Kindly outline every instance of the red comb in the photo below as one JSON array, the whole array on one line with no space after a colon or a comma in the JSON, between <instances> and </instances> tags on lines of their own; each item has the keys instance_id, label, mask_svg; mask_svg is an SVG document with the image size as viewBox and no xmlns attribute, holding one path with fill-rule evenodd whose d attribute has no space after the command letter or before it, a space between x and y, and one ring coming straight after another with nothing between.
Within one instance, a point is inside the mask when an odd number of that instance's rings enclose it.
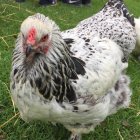
<instances>
[{"instance_id":1,"label":"red comb","mask_svg":"<svg viewBox=\"0 0 140 140\"><path fill-rule=\"evenodd\" d=\"M31 28L28 33L27 39L27 43L33 45L35 44L36 33L36 29L35 28Z\"/></svg>"}]
</instances>

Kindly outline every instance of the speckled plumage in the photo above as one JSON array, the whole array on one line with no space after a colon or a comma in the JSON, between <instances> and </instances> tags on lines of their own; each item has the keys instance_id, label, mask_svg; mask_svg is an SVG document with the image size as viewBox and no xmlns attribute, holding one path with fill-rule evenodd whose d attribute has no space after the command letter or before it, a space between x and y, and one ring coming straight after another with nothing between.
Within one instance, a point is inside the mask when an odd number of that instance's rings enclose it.
<instances>
[{"instance_id":1,"label":"speckled plumage","mask_svg":"<svg viewBox=\"0 0 140 140\"><path fill-rule=\"evenodd\" d=\"M135 42L135 32L129 21L122 15L115 17L109 14L113 7L106 5L103 10L94 16L81 22L73 29L63 32L60 31L58 26L53 21L41 14L36 14L27 18L22 24L20 33L16 42L16 48L14 49L11 76L11 94L12 98L19 110L21 116L25 121L40 120L46 122L48 121L62 124L73 133L70 140L75 140L80 139L80 133L87 133L94 130L95 126L99 124L109 115L116 112L118 109L129 106L130 101L131 91L129 87L130 79L123 72L127 67L128 63L122 61L131 51ZM37 32L37 40L47 32L49 42L44 43L49 45L47 53L36 53L34 52L28 57L22 49L26 48L25 43L26 36L28 32L33 27ZM116 30L116 22L122 27ZM131 35L125 39L126 34L131 31ZM129 49L124 48L126 44L130 44ZM123 33L122 39L116 37ZM109 18L113 21L111 26ZM115 13L115 9L111 13L111 14ZM125 22L126 27L122 26ZM104 9L107 10L104 15ZM111 37L107 36L112 33ZM114 42L112 40L116 41L118 45ZM123 44L119 42L123 40ZM122 13L117 10L117 12Z\"/></svg>"},{"instance_id":2,"label":"speckled plumage","mask_svg":"<svg viewBox=\"0 0 140 140\"><path fill-rule=\"evenodd\" d=\"M135 25L134 21L134 17L130 15L128 11L121 0L109 0L102 10L96 14L80 22L75 28L65 31L63 35L65 39L66 38L69 38L72 34L78 36L78 37L86 40L86 38L91 37L95 37L99 36L101 38L108 38L112 40L118 44L122 49L124 53L124 57L127 61L129 55L133 50L135 48L136 42L136 32L134 27Z\"/></svg>"}]
</instances>

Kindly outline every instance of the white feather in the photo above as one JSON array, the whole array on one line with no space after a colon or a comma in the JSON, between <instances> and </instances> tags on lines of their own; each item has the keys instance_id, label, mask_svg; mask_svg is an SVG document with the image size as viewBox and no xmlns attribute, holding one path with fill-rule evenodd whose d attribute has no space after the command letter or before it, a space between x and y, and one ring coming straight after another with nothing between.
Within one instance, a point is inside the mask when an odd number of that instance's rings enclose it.
<instances>
[{"instance_id":1,"label":"white feather","mask_svg":"<svg viewBox=\"0 0 140 140\"><path fill-rule=\"evenodd\" d=\"M137 37L136 40L136 46L134 52L135 53L138 55L140 55L140 18L136 18L134 19L135 23L135 29Z\"/></svg>"}]
</instances>

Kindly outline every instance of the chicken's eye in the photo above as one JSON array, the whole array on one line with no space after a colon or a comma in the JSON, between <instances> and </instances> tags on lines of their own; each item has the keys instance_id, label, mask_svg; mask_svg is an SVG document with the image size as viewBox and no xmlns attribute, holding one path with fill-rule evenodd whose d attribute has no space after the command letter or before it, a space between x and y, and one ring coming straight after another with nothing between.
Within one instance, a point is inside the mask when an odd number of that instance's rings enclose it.
<instances>
[{"instance_id":1,"label":"chicken's eye","mask_svg":"<svg viewBox=\"0 0 140 140\"><path fill-rule=\"evenodd\" d=\"M41 42L45 42L48 38L48 35L46 35L41 38Z\"/></svg>"}]
</instances>

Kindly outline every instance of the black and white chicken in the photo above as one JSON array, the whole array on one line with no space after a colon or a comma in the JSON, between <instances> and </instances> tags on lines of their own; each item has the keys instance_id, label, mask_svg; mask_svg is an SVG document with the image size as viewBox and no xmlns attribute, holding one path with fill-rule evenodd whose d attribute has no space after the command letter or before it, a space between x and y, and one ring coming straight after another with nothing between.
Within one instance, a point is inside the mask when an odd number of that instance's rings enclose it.
<instances>
[{"instance_id":1,"label":"black and white chicken","mask_svg":"<svg viewBox=\"0 0 140 140\"><path fill-rule=\"evenodd\" d=\"M59 123L63 124L68 130L72 132L71 140L76 140L80 139L82 133L87 133L91 131L110 114L115 113L118 109L129 106L130 101L131 91L129 87L129 77L122 73L128 66L127 60L129 55L134 48L136 43L136 35L134 27L134 20L129 14L122 1L120 0L109 0L102 10L95 15L81 22L73 29L61 32L59 28L55 23L55 22L41 14L36 14L25 19L21 26L19 35L16 42L16 46L13 53L13 58L11 76L11 95L14 102L18 108L22 119L26 121L37 120Z\"/></svg>"}]
</instances>

